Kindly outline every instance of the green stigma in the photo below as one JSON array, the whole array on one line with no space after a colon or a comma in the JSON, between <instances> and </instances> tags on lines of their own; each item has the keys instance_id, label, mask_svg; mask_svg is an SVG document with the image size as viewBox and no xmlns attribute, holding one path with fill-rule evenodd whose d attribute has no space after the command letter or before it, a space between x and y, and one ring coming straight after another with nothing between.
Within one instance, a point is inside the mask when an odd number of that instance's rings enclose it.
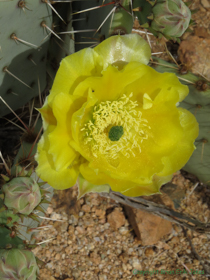
<instances>
[{"instance_id":1,"label":"green stigma","mask_svg":"<svg viewBox=\"0 0 210 280\"><path fill-rule=\"evenodd\" d=\"M112 141L117 141L121 138L124 133L123 128L122 126L114 126L110 129L109 134L109 139Z\"/></svg>"}]
</instances>

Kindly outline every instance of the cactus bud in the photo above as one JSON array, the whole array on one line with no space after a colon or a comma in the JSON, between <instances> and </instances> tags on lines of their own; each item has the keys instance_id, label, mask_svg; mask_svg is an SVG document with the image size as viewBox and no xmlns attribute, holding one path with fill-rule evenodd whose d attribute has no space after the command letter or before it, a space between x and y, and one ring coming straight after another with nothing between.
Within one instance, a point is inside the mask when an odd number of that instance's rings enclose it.
<instances>
[{"instance_id":1,"label":"cactus bud","mask_svg":"<svg viewBox=\"0 0 210 280\"><path fill-rule=\"evenodd\" d=\"M4 184L2 189L5 195L4 200L4 204L9 208L15 209L17 212L22 214L29 215L40 202L41 200L41 194L39 186L34 179L33 179L29 177L18 177L11 180L11 181L6 184Z\"/></svg>"},{"instance_id":2,"label":"cactus bud","mask_svg":"<svg viewBox=\"0 0 210 280\"><path fill-rule=\"evenodd\" d=\"M182 0L157 0L157 1L152 10L153 14L153 20L151 24L152 29L159 32L168 37L174 37L179 38L177 37L183 36L182 35L188 27L190 22L191 16L191 12L189 9Z\"/></svg>"},{"instance_id":3,"label":"cactus bud","mask_svg":"<svg viewBox=\"0 0 210 280\"><path fill-rule=\"evenodd\" d=\"M38 271L39 271L34 254L31 251L18 249L8 249L10 250L1 249L0 252L0 279L4 280L9 279L13 279L32 280L36 280Z\"/></svg>"}]
</instances>

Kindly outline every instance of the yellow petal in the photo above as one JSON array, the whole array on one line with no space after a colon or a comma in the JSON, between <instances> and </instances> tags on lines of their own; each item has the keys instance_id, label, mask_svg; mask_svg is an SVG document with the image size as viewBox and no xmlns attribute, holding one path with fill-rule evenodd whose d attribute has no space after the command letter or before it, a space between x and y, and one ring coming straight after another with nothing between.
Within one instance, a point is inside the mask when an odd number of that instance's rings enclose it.
<instances>
[{"instance_id":1,"label":"yellow petal","mask_svg":"<svg viewBox=\"0 0 210 280\"><path fill-rule=\"evenodd\" d=\"M61 61L60 67L56 75L50 94L48 98L49 104L54 97L60 92L64 92L70 94L72 94L77 85L88 77L94 75L100 75L102 68L100 60L101 60L100 56L91 48L86 48L69 56L65 58Z\"/></svg>"},{"instance_id":2,"label":"yellow petal","mask_svg":"<svg viewBox=\"0 0 210 280\"><path fill-rule=\"evenodd\" d=\"M95 185L91 183L85 179L80 175L79 174L78 181L78 194L77 199L79 199L87 193L94 192L99 192L97 193L104 192L109 193L110 189L110 186L108 184L102 185Z\"/></svg>"},{"instance_id":3,"label":"yellow petal","mask_svg":"<svg viewBox=\"0 0 210 280\"><path fill-rule=\"evenodd\" d=\"M55 128L48 127L48 129L46 130L38 144L37 149L36 159L38 163L38 167L36 168L36 172L39 177L44 181L48 182L49 185L53 186L53 188L58 189L66 189L72 186L76 183L77 178L79 174L79 166L75 158L75 162L77 164L73 164L67 168L60 169L59 172L56 169L54 164L53 157L49 152L50 144L49 140L48 135L51 131L51 130Z\"/></svg>"},{"instance_id":4,"label":"yellow petal","mask_svg":"<svg viewBox=\"0 0 210 280\"><path fill-rule=\"evenodd\" d=\"M121 191L123 195L133 197L146 195L147 196L154 194L160 193L160 191L159 191L162 185L168 182L172 179L173 175L174 174L167 176L163 177L163 176L160 177L156 175L154 175L151 184L145 185L137 185L126 190Z\"/></svg>"},{"instance_id":5,"label":"yellow petal","mask_svg":"<svg viewBox=\"0 0 210 280\"><path fill-rule=\"evenodd\" d=\"M159 192L160 187L165 183L171 180L172 176L172 175L165 177L160 177L156 175L153 176L152 180L151 180L147 182L149 183L140 185L127 180L114 179L114 178L108 176L107 174L103 173L98 169L93 170L87 162L80 166L80 172L85 179L93 185L88 185L89 187L89 191L93 191L92 189L96 188L98 184L102 190L103 186L107 183L110 185L112 190L118 192L120 192L125 195L133 197L137 196L146 195L150 195Z\"/></svg>"},{"instance_id":6,"label":"yellow petal","mask_svg":"<svg viewBox=\"0 0 210 280\"><path fill-rule=\"evenodd\" d=\"M163 157L162 161L164 165L164 169L157 175L164 176L165 176L175 171L173 170L178 170L182 168L187 162L192 154L195 148L194 143L194 139L196 139L198 135L199 131L198 124L195 118L190 112L185 109L181 108L178 108L180 123L182 127L183 131L183 133L176 145L175 145L173 150L165 157Z\"/></svg>"},{"instance_id":7,"label":"yellow petal","mask_svg":"<svg viewBox=\"0 0 210 280\"><path fill-rule=\"evenodd\" d=\"M48 101L48 97L46 97L45 102L42 108L38 109L38 110L41 114L43 122L43 128L45 131L48 127L48 125L52 125L56 126L56 122L57 123L55 118L53 114L52 108L49 106Z\"/></svg>"},{"instance_id":8,"label":"yellow petal","mask_svg":"<svg viewBox=\"0 0 210 280\"><path fill-rule=\"evenodd\" d=\"M129 35L119 36L121 35L112 36L105 40L96 47L95 46L94 51L98 53L103 59L103 64L105 69L108 65L109 64L113 64L121 61L122 62L129 62L134 61L146 64L148 63L151 55L151 50L147 42L137 34L127 34Z\"/></svg>"},{"instance_id":9,"label":"yellow petal","mask_svg":"<svg viewBox=\"0 0 210 280\"><path fill-rule=\"evenodd\" d=\"M143 108L144 110L149 109L153 106L153 102L149 95L146 93L143 95Z\"/></svg>"},{"instance_id":10,"label":"yellow petal","mask_svg":"<svg viewBox=\"0 0 210 280\"><path fill-rule=\"evenodd\" d=\"M71 123L71 128L72 138L74 139L70 139L70 145L77 151L79 151L85 158L86 151L84 150L88 149L80 145L81 135L82 137L83 133L81 130L84 126L85 123L90 119L92 115L93 107L96 103L98 100L95 96L91 89L89 87L87 102L84 102L80 109L75 112L72 116Z\"/></svg>"},{"instance_id":11,"label":"yellow petal","mask_svg":"<svg viewBox=\"0 0 210 280\"><path fill-rule=\"evenodd\" d=\"M161 102L165 99L175 98L174 96L167 96L164 92L172 88L176 93L176 97L177 102L181 101L186 97L189 92L189 90L187 86L181 84L178 79L174 74L170 73L159 73L150 67L142 64L137 71L140 72L141 70L141 74L138 79L128 85L126 89L129 92L133 92L133 100L137 100L140 105L143 101L143 96L146 92L153 101L157 98L156 102L161 101ZM160 94L161 90L163 94Z\"/></svg>"},{"instance_id":12,"label":"yellow petal","mask_svg":"<svg viewBox=\"0 0 210 280\"><path fill-rule=\"evenodd\" d=\"M68 167L76 157L76 153L74 149L69 145L69 141L71 137L71 117L74 111L73 106L74 108L74 101L79 98L75 96L71 96L66 93L61 92L54 97L53 102L51 102L52 110L53 108L53 113L57 121L57 125L55 129L50 133L48 135L50 145L48 151L53 157L53 160L56 171L63 169Z\"/></svg>"},{"instance_id":13,"label":"yellow petal","mask_svg":"<svg viewBox=\"0 0 210 280\"><path fill-rule=\"evenodd\" d=\"M98 100L98 102L107 101L111 101L116 100L124 93L126 93L126 87L131 84L144 74L142 71L141 63L135 62L131 62L123 67L120 71L115 66L109 65L102 73L100 77L93 76L86 79L77 86L74 91L74 95L87 96L89 88L91 88L94 94ZM130 94L131 92L127 93Z\"/></svg>"}]
</instances>

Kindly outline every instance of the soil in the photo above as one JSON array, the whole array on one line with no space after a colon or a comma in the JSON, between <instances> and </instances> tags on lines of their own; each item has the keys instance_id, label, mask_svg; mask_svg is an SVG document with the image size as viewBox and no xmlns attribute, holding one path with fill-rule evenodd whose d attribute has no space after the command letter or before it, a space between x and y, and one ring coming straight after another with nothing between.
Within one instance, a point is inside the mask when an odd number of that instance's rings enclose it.
<instances>
[{"instance_id":1,"label":"soil","mask_svg":"<svg viewBox=\"0 0 210 280\"><path fill-rule=\"evenodd\" d=\"M177 224L173 223L171 233L166 235L154 244L145 246L142 241L138 239L128 221L122 205L112 200L101 197L97 194L88 194L76 202L76 196L77 192L76 187L65 191L58 191L54 197L51 205L47 210L47 217L52 220L44 220L43 225L52 227L40 230L38 237L37 242L47 242L35 248L34 252L38 258L45 262L45 266L40 271L40 280L46 280L63 279L68 280L78 279L82 280L88 279L95 280L140 279L144 280L151 279L208 279L210 276L210 258L209 254L210 246L209 240L210 234L201 234L185 229ZM203 222L210 222L210 212L208 203L203 201L202 195L204 188L201 192L198 186L195 190L195 184L191 182L180 174L176 174L173 179L173 183L179 185L185 191L185 195L178 210L181 213L188 213ZM115 212L115 216L109 214Z\"/></svg>"}]
</instances>

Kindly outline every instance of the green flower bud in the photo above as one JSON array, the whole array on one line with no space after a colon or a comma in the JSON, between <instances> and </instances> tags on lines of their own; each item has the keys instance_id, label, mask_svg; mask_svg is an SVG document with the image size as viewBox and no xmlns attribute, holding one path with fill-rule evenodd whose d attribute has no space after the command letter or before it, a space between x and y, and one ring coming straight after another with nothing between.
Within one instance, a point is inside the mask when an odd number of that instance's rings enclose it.
<instances>
[{"instance_id":1,"label":"green flower bud","mask_svg":"<svg viewBox=\"0 0 210 280\"><path fill-rule=\"evenodd\" d=\"M191 17L191 12L190 10L185 4L182 0L157 0L152 10L153 14L153 20L151 24L152 29L156 31L160 32L166 36L171 37L180 37L185 31L188 28Z\"/></svg>"},{"instance_id":2,"label":"green flower bud","mask_svg":"<svg viewBox=\"0 0 210 280\"><path fill-rule=\"evenodd\" d=\"M18 213L23 213L21 214L29 215L40 202L41 200L41 194L39 185L37 184L35 180L29 177L18 177L11 180L11 181L6 184L4 184L2 190L5 196L4 199L4 204L9 208L15 209Z\"/></svg>"},{"instance_id":3,"label":"green flower bud","mask_svg":"<svg viewBox=\"0 0 210 280\"><path fill-rule=\"evenodd\" d=\"M37 275L39 271L34 254L31 251L18 249L8 249L10 250L1 249L0 252L0 279L3 280L11 279L18 280L35 280L37 279Z\"/></svg>"}]
</instances>

